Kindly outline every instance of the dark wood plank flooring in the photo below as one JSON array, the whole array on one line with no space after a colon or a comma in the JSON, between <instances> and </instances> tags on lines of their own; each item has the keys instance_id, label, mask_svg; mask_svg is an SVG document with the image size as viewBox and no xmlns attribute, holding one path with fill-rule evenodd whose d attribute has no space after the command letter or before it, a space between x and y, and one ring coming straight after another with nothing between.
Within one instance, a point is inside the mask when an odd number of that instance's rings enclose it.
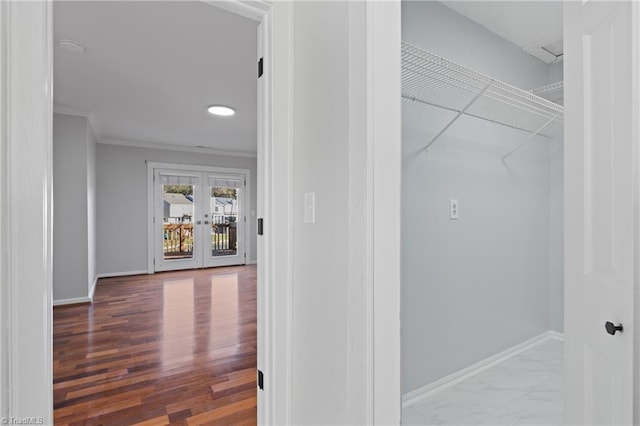
<instances>
[{"instance_id":1,"label":"dark wood plank flooring","mask_svg":"<svg viewBox=\"0 0 640 426\"><path fill-rule=\"evenodd\" d=\"M100 279L93 304L58 307L54 308L54 414L56 425L145 425L256 424L256 266L241 266L162 273L151 275Z\"/></svg>"}]
</instances>

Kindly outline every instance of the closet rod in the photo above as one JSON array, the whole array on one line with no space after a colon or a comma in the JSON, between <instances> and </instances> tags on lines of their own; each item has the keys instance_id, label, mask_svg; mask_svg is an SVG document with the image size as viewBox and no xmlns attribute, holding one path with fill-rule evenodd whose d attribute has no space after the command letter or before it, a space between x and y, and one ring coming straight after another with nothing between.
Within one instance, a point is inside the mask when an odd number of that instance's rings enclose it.
<instances>
[{"instance_id":1,"label":"closet rod","mask_svg":"<svg viewBox=\"0 0 640 426\"><path fill-rule=\"evenodd\" d=\"M402 94L402 98L407 101L419 103L428 106L443 109L452 112L458 113L460 110L429 102L415 97ZM529 133L532 132L528 129L512 125L480 116L466 111L464 115L496 124L509 128ZM539 136L549 138L548 134L540 133Z\"/></svg>"},{"instance_id":2,"label":"closet rod","mask_svg":"<svg viewBox=\"0 0 640 426\"><path fill-rule=\"evenodd\" d=\"M529 135L516 147L504 156L503 155L502 161L505 162L508 157L517 151L527 143L535 136L555 120L558 116L558 114L550 119L539 128Z\"/></svg>"},{"instance_id":3,"label":"closet rod","mask_svg":"<svg viewBox=\"0 0 640 426\"><path fill-rule=\"evenodd\" d=\"M492 80L485 85L467 105L461 110L457 114L429 143L424 148L425 152L428 152L429 147L434 144L441 135L456 121L475 103L492 84L494 80Z\"/></svg>"}]
</instances>

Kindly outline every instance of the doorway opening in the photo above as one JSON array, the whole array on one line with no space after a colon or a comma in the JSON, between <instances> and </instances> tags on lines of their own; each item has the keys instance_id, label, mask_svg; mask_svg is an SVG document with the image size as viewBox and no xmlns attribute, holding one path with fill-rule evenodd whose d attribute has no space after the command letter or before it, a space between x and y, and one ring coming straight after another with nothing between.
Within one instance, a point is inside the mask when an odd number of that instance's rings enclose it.
<instances>
[{"instance_id":1,"label":"doorway opening","mask_svg":"<svg viewBox=\"0 0 640 426\"><path fill-rule=\"evenodd\" d=\"M59 218L78 218L74 240L54 237L54 244L69 244L87 253L85 261L73 260L88 270L72 280L54 276L54 298L72 282L82 282L81 292L92 305L70 306L72 297L58 301L54 313L54 419L61 423L83 420L132 424L148 420L171 422L221 419L236 411L244 422L257 421L258 303L256 242L258 113L257 59L259 22L203 2L130 2L54 2L54 132L53 136L55 216L54 228L65 222ZM226 118L209 114L209 105L229 104L237 113ZM54 271L70 271L63 248L55 247ZM152 380L158 387L136 393L130 383ZM67 336L67 327L82 327L85 338L76 340ZM123 339L108 340L109 333L122 333ZM113 353L131 367L117 366ZM126 323L116 320L108 332L105 324L126 316ZM90 410L93 405L110 407L101 411ZM90 365L72 360L88 358ZM76 383L77 376L92 376ZM108 374L91 374L97 368ZM87 297L87 279L92 293ZM237 362L225 363L236 355Z\"/></svg>"},{"instance_id":2,"label":"doorway opening","mask_svg":"<svg viewBox=\"0 0 640 426\"><path fill-rule=\"evenodd\" d=\"M515 2L494 3L410 2L402 4L403 237L402 322L403 417L405 424L517 424L522 418L533 418L538 425L562 423L563 325L563 185L564 106L562 96L564 62L558 49L559 58L538 57L515 45L510 33L499 35L495 26L479 24L483 10L520 20L533 26L533 16L553 16L553 25L536 25L532 42L545 38L562 41L562 3L556 2L522 4ZM537 391L546 395L530 413L526 408ZM486 54L471 55L472 46Z\"/></svg>"},{"instance_id":3,"label":"doorway opening","mask_svg":"<svg viewBox=\"0 0 640 426\"><path fill-rule=\"evenodd\" d=\"M634 349L633 332L622 338L623 323L634 323L634 273L637 269L636 237L637 161L630 153L637 150L636 102L628 94L637 82L635 56L634 6L625 3L507 2L407 2L402 4L403 144L403 269L402 296L403 422L411 424L633 424L633 375Z\"/></svg>"}]
</instances>

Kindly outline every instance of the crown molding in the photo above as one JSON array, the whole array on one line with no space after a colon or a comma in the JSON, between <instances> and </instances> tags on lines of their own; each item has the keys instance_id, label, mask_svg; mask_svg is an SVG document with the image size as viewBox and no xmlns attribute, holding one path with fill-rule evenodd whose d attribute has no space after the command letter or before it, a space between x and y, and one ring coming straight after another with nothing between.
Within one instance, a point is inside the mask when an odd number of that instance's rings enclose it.
<instances>
[{"instance_id":1,"label":"crown molding","mask_svg":"<svg viewBox=\"0 0 640 426\"><path fill-rule=\"evenodd\" d=\"M205 147L185 146L185 145L161 143L112 138L99 138L97 142L101 144L125 146L132 147L168 150L186 152L203 153L213 155L236 157L257 158L257 152L239 151L227 150Z\"/></svg>"},{"instance_id":2,"label":"crown molding","mask_svg":"<svg viewBox=\"0 0 640 426\"><path fill-rule=\"evenodd\" d=\"M239 157L257 158L257 152L228 150L207 147L187 146L183 145L125 139L100 137L99 126L93 112L87 112L72 107L55 105L53 109L53 113L87 118L89 128L97 142L97 143L144 148L158 149L187 152L204 153L213 155Z\"/></svg>"},{"instance_id":3,"label":"crown molding","mask_svg":"<svg viewBox=\"0 0 640 426\"><path fill-rule=\"evenodd\" d=\"M56 114L68 115L72 116L85 117L87 120L89 129L94 138L97 140L100 133L99 125L95 116L94 112L88 112L77 109L72 107L60 105L53 105L53 112Z\"/></svg>"}]
</instances>

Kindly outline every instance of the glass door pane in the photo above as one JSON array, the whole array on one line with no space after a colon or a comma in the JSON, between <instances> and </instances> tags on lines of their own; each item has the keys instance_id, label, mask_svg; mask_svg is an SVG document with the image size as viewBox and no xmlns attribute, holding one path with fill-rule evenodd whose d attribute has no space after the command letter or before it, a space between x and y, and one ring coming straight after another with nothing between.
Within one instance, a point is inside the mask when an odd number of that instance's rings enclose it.
<instances>
[{"instance_id":1,"label":"glass door pane","mask_svg":"<svg viewBox=\"0 0 640 426\"><path fill-rule=\"evenodd\" d=\"M163 206L164 210L163 215L163 256L164 260L180 259L189 259L193 258L194 253L193 249L194 245L194 230L193 221L195 216L193 199L194 185L186 184L162 184L163 200Z\"/></svg>"},{"instance_id":2,"label":"glass door pane","mask_svg":"<svg viewBox=\"0 0 640 426\"><path fill-rule=\"evenodd\" d=\"M197 258L198 252L197 248L200 238L196 224L199 206L196 196L201 175L168 171L157 171L156 178L155 204L156 208L155 220L156 244L156 270L164 270L181 269L198 266L197 262L202 260Z\"/></svg>"},{"instance_id":3,"label":"glass door pane","mask_svg":"<svg viewBox=\"0 0 640 426\"><path fill-rule=\"evenodd\" d=\"M208 175L209 211L205 213L205 223L209 220L209 233L207 243L205 248L206 254L209 258L208 266L236 264L244 263L244 254L242 250L243 228L241 223L244 219L241 215L244 184L244 177L214 175Z\"/></svg>"},{"instance_id":4,"label":"glass door pane","mask_svg":"<svg viewBox=\"0 0 640 426\"><path fill-rule=\"evenodd\" d=\"M211 187L211 216L212 220L211 227L211 256L222 256L237 255L237 231L238 209L238 201L239 189L227 187Z\"/></svg>"}]
</instances>

